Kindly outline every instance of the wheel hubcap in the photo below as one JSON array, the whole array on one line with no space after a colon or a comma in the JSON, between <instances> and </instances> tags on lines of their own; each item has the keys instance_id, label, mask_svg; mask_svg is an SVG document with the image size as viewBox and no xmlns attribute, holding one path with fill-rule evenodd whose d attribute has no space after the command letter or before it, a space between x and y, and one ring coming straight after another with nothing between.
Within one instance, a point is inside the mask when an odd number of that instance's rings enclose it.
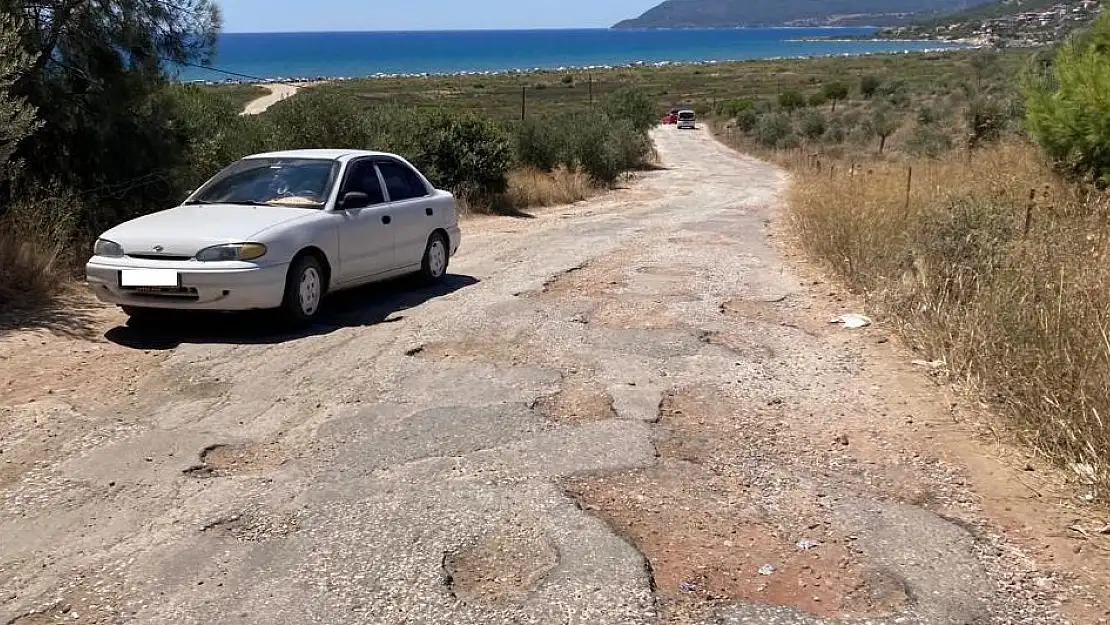
<instances>
[{"instance_id":1,"label":"wheel hubcap","mask_svg":"<svg viewBox=\"0 0 1110 625\"><path fill-rule=\"evenodd\" d=\"M432 275L439 278L446 270L447 256L445 246L441 240L437 239L431 243L429 250L429 268Z\"/></svg>"},{"instance_id":2,"label":"wheel hubcap","mask_svg":"<svg viewBox=\"0 0 1110 625\"><path fill-rule=\"evenodd\" d=\"M307 267L302 274L299 287L299 298L302 312L306 315L310 315L314 314L319 306L321 295L321 282L319 273L314 267Z\"/></svg>"}]
</instances>

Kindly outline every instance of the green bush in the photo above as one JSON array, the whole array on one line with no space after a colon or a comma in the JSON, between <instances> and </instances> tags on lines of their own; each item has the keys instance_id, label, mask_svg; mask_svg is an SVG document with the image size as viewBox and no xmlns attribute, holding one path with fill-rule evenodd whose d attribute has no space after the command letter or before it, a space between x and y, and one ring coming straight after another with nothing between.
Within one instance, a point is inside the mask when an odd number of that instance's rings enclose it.
<instances>
[{"instance_id":1,"label":"green bush","mask_svg":"<svg viewBox=\"0 0 1110 625\"><path fill-rule=\"evenodd\" d=\"M197 187L228 164L245 156L271 149L275 136L268 119L260 116L239 116L240 107L231 98L213 90L191 85L169 87L169 92L174 102L178 126L189 139L187 163L182 178L186 186L191 189Z\"/></svg>"},{"instance_id":2,"label":"green bush","mask_svg":"<svg viewBox=\"0 0 1110 625\"><path fill-rule=\"evenodd\" d=\"M883 83L879 77L872 75L866 75L860 78L859 87L861 96L865 99L871 99Z\"/></svg>"},{"instance_id":3,"label":"green bush","mask_svg":"<svg viewBox=\"0 0 1110 625\"><path fill-rule=\"evenodd\" d=\"M953 147L952 137L935 123L923 123L919 121L910 136L906 141L905 150L912 155L934 158L940 157L950 151Z\"/></svg>"},{"instance_id":4,"label":"green bush","mask_svg":"<svg viewBox=\"0 0 1110 625\"><path fill-rule=\"evenodd\" d=\"M806 106L806 99L803 94L793 89L788 89L781 92L778 97L778 103L780 108L788 113L790 113L798 109Z\"/></svg>"},{"instance_id":5,"label":"green bush","mask_svg":"<svg viewBox=\"0 0 1110 625\"><path fill-rule=\"evenodd\" d=\"M606 99L604 109L607 115L614 120L627 120L638 131L645 132L656 126L659 122L659 112L655 104L642 90L626 87L615 92Z\"/></svg>"},{"instance_id":6,"label":"green bush","mask_svg":"<svg viewBox=\"0 0 1110 625\"><path fill-rule=\"evenodd\" d=\"M761 117L755 127L754 134L757 143L765 147L773 148L786 146L789 138L793 137L793 125L790 117L782 113L772 113Z\"/></svg>"},{"instance_id":7,"label":"green bush","mask_svg":"<svg viewBox=\"0 0 1110 625\"><path fill-rule=\"evenodd\" d=\"M823 140L827 143L838 145L844 142L847 137L847 132L842 122L836 121L829 124L824 135Z\"/></svg>"},{"instance_id":8,"label":"green bush","mask_svg":"<svg viewBox=\"0 0 1110 625\"><path fill-rule=\"evenodd\" d=\"M809 106L814 107L820 107L827 103L828 99L823 92L817 92L810 95L808 102Z\"/></svg>"},{"instance_id":9,"label":"green bush","mask_svg":"<svg viewBox=\"0 0 1110 625\"><path fill-rule=\"evenodd\" d=\"M1110 186L1110 13L1103 13L1088 33L1068 39L1058 49L1050 75L1039 74L1034 70L1027 72L1025 90L1027 99L1025 125L1048 156L1063 171L1073 176L1092 179L1102 186Z\"/></svg>"},{"instance_id":10,"label":"green bush","mask_svg":"<svg viewBox=\"0 0 1110 625\"><path fill-rule=\"evenodd\" d=\"M575 160L580 169L596 182L607 185L616 182L623 170L619 147L611 141L613 128L608 119L587 116L583 118L579 126L581 130L575 138L574 145Z\"/></svg>"},{"instance_id":11,"label":"green bush","mask_svg":"<svg viewBox=\"0 0 1110 625\"><path fill-rule=\"evenodd\" d=\"M743 133L750 133L756 126L760 117L758 113L753 109L739 111L735 118L736 125Z\"/></svg>"},{"instance_id":12,"label":"green bush","mask_svg":"<svg viewBox=\"0 0 1110 625\"><path fill-rule=\"evenodd\" d=\"M491 121L472 114L463 114L440 110L422 114L416 126L416 144L412 161L438 186L449 189L465 197L485 196L504 192L507 187L507 177L513 163L509 137L503 130Z\"/></svg>"},{"instance_id":13,"label":"green bush","mask_svg":"<svg viewBox=\"0 0 1110 625\"><path fill-rule=\"evenodd\" d=\"M550 171L558 165L562 156L561 136L557 127L549 118L530 118L518 123L514 129L514 134L517 161L523 165L537 168L543 171Z\"/></svg>"},{"instance_id":14,"label":"green bush","mask_svg":"<svg viewBox=\"0 0 1110 625\"><path fill-rule=\"evenodd\" d=\"M808 141L815 141L821 138L825 134L828 125L825 115L819 111L815 110L810 110L803 115L800 125L800 132Z\"/></svg>"},{"instance_id":15,"label":"green bush","mask_svg":"<svg viewBox=\"0 0 1110 625\"><path fill-rule=\"evenodd\" d=\"M995 141L1001 136L1008 121L1007 108L996 99L986 96L979 96L970 101L967 108L966 119L968 142L968 147L975 148L989 142Z\"/></svg>"},{"instance_id":16,"label":"green bush","mask_svg":"<svg viewBox=\"0 0 1110 625\"><path fill-rule=\"evenodd\" d=\"M729 119L735 118L745 111L750 111L754 109L754 102L749 99L732 99L719 102L717 106L717 114Z\"/></svg>"},{"instance_id":17,"label":"green bush","mask_svg":"<svg viewBox=\"0 0 1110 625\"><path fill-rule=\"evenodd\" d=\"M271 124L275 139L275 148L288 149L339 148L358 149L380 149L378 145L373 145L366 112L349 98L331 89L322 88L305 90L294 97L275 104L263 115Z\"/></svg>"}]
</instances>

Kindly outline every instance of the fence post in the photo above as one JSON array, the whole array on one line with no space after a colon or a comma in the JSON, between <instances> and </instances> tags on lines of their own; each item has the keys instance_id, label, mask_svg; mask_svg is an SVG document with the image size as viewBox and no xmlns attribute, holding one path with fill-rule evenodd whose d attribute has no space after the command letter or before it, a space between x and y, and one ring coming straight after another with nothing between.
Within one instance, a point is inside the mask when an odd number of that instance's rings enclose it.
<instances>
[{"instance_id":1,"label":"fence post","mask_svg":"<svg viewBox=\"0 0 1110 625\"><path fill-rule=\"evenodd\" d=\"M1024 225L1023 236L1028 237L1032 224L1033 213L1036 201L1036 188L1031 188L1029 194L1029 200L1027 204Z\"/></svg>"},{"instance_id":2,"label":"fence post","mask_svg":"<svg viewBox=\"0 0 1110 625\"><path fill-rule=\"evenodd\" d=\"M912 166L908 166L907 171L907 175L905 195L905 210L908 210L910 205L912 182L913 171Z\"/></svg>"}]
</instances>

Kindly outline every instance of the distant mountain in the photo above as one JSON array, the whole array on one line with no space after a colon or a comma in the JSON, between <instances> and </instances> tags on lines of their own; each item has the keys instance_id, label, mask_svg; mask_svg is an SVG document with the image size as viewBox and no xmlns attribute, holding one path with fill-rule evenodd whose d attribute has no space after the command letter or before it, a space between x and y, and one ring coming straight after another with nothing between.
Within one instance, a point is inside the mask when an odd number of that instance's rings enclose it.
<instances>
[{"instance_id":1,"label":"distant mountain","mask_svg":"<svg viewBox=\"0 0 1110 625\"><path fill-rule=\"evenodd\" d=\"M623 21L613 27L619 29L691 28L759 26L895 26L925 17L964 10L992 2L989 0L667 0L637 18Z\"/></svg>"}]
</instances>

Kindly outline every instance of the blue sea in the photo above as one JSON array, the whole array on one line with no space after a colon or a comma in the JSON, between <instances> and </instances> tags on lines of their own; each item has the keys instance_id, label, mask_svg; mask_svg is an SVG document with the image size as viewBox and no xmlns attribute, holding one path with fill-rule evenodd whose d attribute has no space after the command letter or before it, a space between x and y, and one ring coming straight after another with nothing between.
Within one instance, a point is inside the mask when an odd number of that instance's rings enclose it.
<instances>
[{"instance_id":1,"label":"blue sea","mask_svg":"<svg viewBox=\"0 0 1110 625\"><path fill-rule=\"evenodd\" d=\"M696 62L900 52L959 47L936 42L848 41L802 41L810 38L873 34L874 28L749 28L741 29L657 30L620 30L598 29L507 31L377 32L225 34L220 37L212 66L241 76L193 67L175 68L180 80L272 79L281 78L351 78L378 75L443 74L523 70L619 66L639 63Z\"/></svg>"}]
</instances>

